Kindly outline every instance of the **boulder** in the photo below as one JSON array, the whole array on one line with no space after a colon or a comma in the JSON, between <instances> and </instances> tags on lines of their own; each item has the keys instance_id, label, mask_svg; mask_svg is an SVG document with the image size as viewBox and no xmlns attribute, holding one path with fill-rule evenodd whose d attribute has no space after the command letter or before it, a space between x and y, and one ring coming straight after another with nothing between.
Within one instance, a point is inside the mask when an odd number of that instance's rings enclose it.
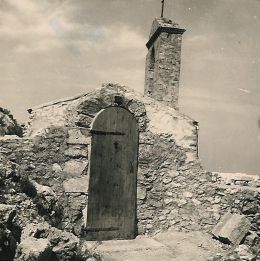
<instances>
[{"instance_id":1,"label":"boulder","mask_svg":"<svg viewBox=\"0 0 260 261\"><path fill-rule=\"evenodd\" d=\"M28 261L26 260L35 261L51 261L51 245L48 239L39 239L31 237L29 237L22 241L18 246L16 252L15 260L18 261Z\"/></svg>"},{"instance_id":2,"label":"boulder","mask_svg":"<svg viewBox=\"0 0 260 261\"><path fill-rule=\"evenodd\" d=\"M50 246L52 250L52 256L53 260L85 260L84 258L89 255L87 250L82 251L80 243L80 239L73 234L69 232L62 231L54 227L52 227L46 223L42 223L36 224L28 224L22 232L20 248L24 246L29 246L29 242L33 242L33 240L48 240L42 242L49 242ZM19 260L39 260L37 259L16 259ZM20 252L16 255L21 256ZM43 260L48 260L47 258Z\"/></svg>"},{"instance_id":3,"label":"boulder","mask_svg":"<svg viewBox=\"0 0 260 261\"><path fill-rule=\"evenodd\" d=\"M212 234L222 242L225 243L229 244L238 245L246 235L248 232L250 228L250 222L245 216L237 214L227 213L220 219L220 220L218 224L213 228Z\"/></svg>"}]
</instances>

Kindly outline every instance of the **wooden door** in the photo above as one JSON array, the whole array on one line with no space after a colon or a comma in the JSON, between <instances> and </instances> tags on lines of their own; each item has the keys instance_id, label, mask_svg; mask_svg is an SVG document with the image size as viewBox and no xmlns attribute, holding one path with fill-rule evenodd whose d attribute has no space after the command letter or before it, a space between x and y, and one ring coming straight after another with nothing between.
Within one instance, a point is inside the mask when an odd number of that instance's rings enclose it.
<instances>
[{"instance_id":1,"label":"wooden door","mask_svg":"<svg viewBox=\"0 0 260 261\"><path fill-rule=\"evenodd\" d=\"M93 122L92 129L92 137L90 161L90 170L89 191L86 236L88 240L106 240L114 238L123 239L130 239L135 237L136 214L137 169L138 145L138 127L135 117L127 110L120 107L110 107L101 111L96 117Z\"/></svg>"}]
</instances>

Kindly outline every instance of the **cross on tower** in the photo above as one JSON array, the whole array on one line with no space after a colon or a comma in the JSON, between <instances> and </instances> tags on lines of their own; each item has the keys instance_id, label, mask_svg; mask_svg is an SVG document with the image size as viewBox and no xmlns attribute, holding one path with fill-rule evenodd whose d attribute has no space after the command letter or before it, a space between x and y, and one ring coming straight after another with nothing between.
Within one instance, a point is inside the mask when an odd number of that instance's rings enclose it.
<instances>
[{"instance_id":1,"label":"cross on tower","mask_svg":"<svg viewBox=\"0 0 260 261\"><path fill-rule=\"evenodd\" d=\"M163 18L164 12L164 0L161 1L162 5L161 14L161 18Z\"/></svg>"}]
</instances>

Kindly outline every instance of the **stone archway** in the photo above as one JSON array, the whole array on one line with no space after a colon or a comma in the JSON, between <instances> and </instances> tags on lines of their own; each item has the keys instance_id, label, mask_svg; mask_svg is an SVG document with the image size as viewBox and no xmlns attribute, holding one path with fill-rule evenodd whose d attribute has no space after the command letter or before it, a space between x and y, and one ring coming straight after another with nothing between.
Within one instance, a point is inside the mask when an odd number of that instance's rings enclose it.
<instances>
[{"instance_id":1,"label":"stone archway","mask_svg":"<svg viewBox=\"0 0 260 261\"><path fill-rule=\"evenodd\" d=\"M138 137L138 124L132 113L121 107L110 107L100 111L94 120L91 128L92 138L90 160L90 173L88 206L86 236L88 240L106 240L114 238L121 239L130 239L135 237L136 223L136 202L137 180Z\"/></svg>"}]
</instances>

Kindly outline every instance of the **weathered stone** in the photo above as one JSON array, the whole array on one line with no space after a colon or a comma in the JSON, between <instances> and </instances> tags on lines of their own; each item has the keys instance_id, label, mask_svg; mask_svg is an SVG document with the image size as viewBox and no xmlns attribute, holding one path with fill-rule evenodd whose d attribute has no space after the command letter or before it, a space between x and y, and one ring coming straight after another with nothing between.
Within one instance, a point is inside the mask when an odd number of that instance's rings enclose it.
<instances>
[{"instance_id":1,"label":"weathered stone","mask_svg":"<svg viewBox=\"0 0 260 261\"><path fill-rule=\"evenodd\" d=\"M231 243L235 245L239 244L248 232L250 227L250 223L248 219L244 216L238 214L226 213L221 219L218 224L213 228L212 234L221 241L225 243Z\"/></svg>"},{"instance_id":2,"label":"weathered stone","mask_svg":"<svg viewBox=\"0 0 260 261\"><path fill-rule=\"evenodd\" d=\"M245 237L244 244L252 247L253 246L254 246L259 239L258 234L253 231L249 231L249 234Z\"/></svg>"},{"instance_id":3,"label":"weathered stone","mask_svg":"<svg viewBox=\"0 0 260 261\"><path fill-rule=\"evenodd\" d=\"M179 188L183 186L179 183L172 182L171 185L173 188Z\"/></svg>"},{"instance_id":4,"label":"weathered stone","mask_svg":"<svg viewBox=\"0 0 260 261\"><path fill-rule=\"evenodd\" d=\"M88 154L88 152L87 148L69 148L63 153L67 156L74 157L72 158L77 158L82 157L87 158Z\"/></svg>"},{"instance_id":5,"label":"weathered stone","mask_svg":"<svg viewBox=\"0 0 260 261\"><path fill-rule=\"evenodd\" d=\"M45 223L30 223L26 225L22 232L21 237L21 242L25 240L27 239L25 238L46 238L51 227L47 222L43 222Z\"/></svg>"},{"instance_id":6,"label":"weathered stone","mask_svg":"<svg viewBox=\"0 0 260 261\"><path fill-rule=\"evenodd\" d=\"M79 243L80 241L78 237L71 233L59 230L59 229L52 227L46 223L40 224L28 224L25 228L22 233L21 239L21 243L26 242L29 238L29 242L26 246L34 240L46 240L40 242L49 242L52 250L53 258L52 260L85 260L87 259L82 251ZM30 259L21 259L23 261ZM33 260L39 260L37 259L32 259Z\"/></svg>"},{"instance_id":7,"label":"weathered stone","mask_svg":"<svg viewBox=\"0 0 260 261\"><path fill-rule=\"evenodd\" d=\"M250 250L249 247L243 244L241 245L239 245L235 250L235 251L237 254L239 259L241 260L248 261L252 261L256 260L256 255L253 255Z\"/></svg>"},{"instance_id":8,"label":"weathered stone","mask_svg":"<svg viewBox=\"0 0 260 261\"><path fill-rule=\"evenodd\" d=\"M76 128L68 130L68 139L66 140L67 144L77 144L86 145L90 144L90 140L87 135L83 134L82 133L80 129L77 129Z\"/></svg>"},{"instance_id":9,"label":"weathered stone","mask_svg":"<svg viewBox=\"0 0 260 261\"><path fill-rule=\"evenodd\" d=\"M67 173L72 175L73 176L78 176L82 175L84 171L85 171L88 164L85 160L83 161L71 159L72 160L67 161L64 166L63 171Z\"/></svg>"},{"instance_id":10,"label":"weathered stone","mask_svg":"<svg viewBox=\"0 0 260 261\"><path fill-rule=\"evenodd\" d=\"M88 191L88 187L89 177L87 176L81 176L83 177L76 178L72 178L63 182L64 191L67 193L87 193Z\"/></svg>"},{"instance_id":11,"label":"weathered stone","mask_svg":"<svg viewBox=\"0 0 260 261\"><path fill-rule=\"evenodd\" d=\"M159 216L159 220L162 221L166 220L166 217L164 216Z\"/></svg>"},{"instance_id":12,"label":"weathered stone","mask_svg":"<svg viewBox=\"0 0 260 261\"><path fill-rule=\"evenodd\" d=\"M48 186L46 186L36 183L38 182L32 181L31 182L35 189L38 195L51 196L55 196L55 194L53 190Z\"/></svg>"},{"instance_id":13,"label":"weathered stone","mask_svg":"<svg viewBox=\"0 0 260 261\"><path fill-rule=\"evenodd\" d=\"M81 113L87 116L92 116L92 118L94 117L96 113L97 113L102 109L104 105L106 106L107 104L103 104L102 100L101 100L96 97L94 97L82 102L78 107L77 111L79 112L77 113Z\"/></svg>"},{"instance_id":14,"label":"weathered stone","mask_svg":"<svg viewBox=\"0 0 260 261\"><path fill-rule=\"evenodd\" d=\"M164 178L163 181L164 184L167 184L171 182L171 178Z\"/></svg>"},{"instance_id":15,"label":"weathered stone","mask_svg":"<svg viewBox=\"0 0 260 261\"><path fill-rule=\"evenodd\" d=\"M255 214L259 213L260 209L260 207L257 201L253 201L251 202L247 202L244 206L243 204L242 213L245 214Z\"/></svg>"},{"instance_id":16,"label":"weathered stone","mask_svg":"<svg viewBox=\"0 0 260 261\"><path fill-rule=\"evenodd\" d=\"M73 260L74 257L76 260L77 253L77 249L79 246L79 238L78 238L71 233L60 231L56 229L52 229L49 234L48 239L55 244L55 245L52 250L58 258L58 260Z\"/></svg>"},{"instance_id":17,"label":"weathered stone","mask_svg":"<svg viewBox=\"0 0 260 261\"><path fill-rule=\"evenodd\" d=\"M186 204L187 204L187 200L183 199L181 199L177 201L178 205L178 206L182 206Z\"/></svg>"},{"instance_id":18,"label":"weathered stone","mask_svg":"<svg viewBox=\"0 0 260 261\"><path fill-rule=\"evenodd\" d=\"M20 261L29 261L27 260L34 261L51 261L51 245L48 239L37 239L32 237L28 237L19 244L17 249L16 254L15 260Z\"/></svg>"},{"instance_id":19,"label":"weathered stone","mask_svg":"<svg viewBox=\"0 0 260 261\"><path fill-rule=\"evenodd\" d=\"M61 166L59 164L55 163L52 165L52 170L55 172L61 172L62 170Z\"/></svg>"},{"instance_id":20,"label":"weathered stone","mask_svg":"<svg viewBox=\"0 0 260 261\"><path fill-rule=\"evenodd\" d=\"M218 204L219 203L221 202L221 197L217 196L214 198L214 203Z\"/></svg>"},{"instance_id":21,"label":"weathered stone","mask_svg":"<svg viewBox=\"0 0 260 261\"><path fill-rule=\"evenodd\" d=\"M167 198L165 199L164 200L165 204L167 205L171 203L172 201L173 203L173 199L171 198Z\"/></svg>"},{"instance_id":22,"label":"weathered stone","mask_svg":"<svg viewBox=\"0 0 260 261\"><path fill-rule=\"evenodd\" d=\"M193 198L192 201L195 205L200 205L201 203L202 202L197 199Z\"/></svg>"},{"instance_id":23,"label":"weathered stone","mask_svg":"<svg viewBox=\"0 0 260 261\"><path fill-rule=\"evenodd\" d=\"M144 104L140 102L136 101L135 102L131 101L128 105L128 109L136 116L134 117L140 117L146 114L146 112Z\"/></svg>"},{"instance_id":24,"label":"weathered stone","mask_svg":"<svg viewBox=\"0 0 260 261\"><path fill-rule=\"evenodd\" d=\"M141 187L137 186L137 199L144 200L146 197L146 188L145 187Z\"/></svg>"},{"instance_id":25,"label":"weathered stone","mask_svg":"<svg viewBox=\"0 0 260 261\"><path fill-rule=\"evenodd\" d=\"M93 117L87 116L89 115L79 114L76 120L76 125L80 127L89 128L91 127L91 124L93 120Z\"/></svg>"},{"instance_id":26,"label":"weathered stone","mask_svg":"<svg viewBox=\"0 0 260 261\"><path fill-rule=\"evenodd\" d=\"M10 222L11 222L14 217L16 213L16 207L12 205L10 205L0 204L0 222L5 223L3 224Z\"/></svg>"},{"instance_id":27,"label":"weathered stone","mask_svg":"<svg viewBox=\"0 0 260 261\"><path fill-rule=\"evenodd\" d=\"M177 171L170 171L169 174L171 177L175 177L179 176L179 172Z\"/></svg>"},{"instance_id":28,"label":"weathered stone","mask_svg":"<svg viewBox=\"0 0 260 261\"><path fill-rule=\"evenodd\" d=\"M183 195L185 198L192 198L193 196L194 195L190 192L184 192Z\"/></svg>"}]
</instances>

